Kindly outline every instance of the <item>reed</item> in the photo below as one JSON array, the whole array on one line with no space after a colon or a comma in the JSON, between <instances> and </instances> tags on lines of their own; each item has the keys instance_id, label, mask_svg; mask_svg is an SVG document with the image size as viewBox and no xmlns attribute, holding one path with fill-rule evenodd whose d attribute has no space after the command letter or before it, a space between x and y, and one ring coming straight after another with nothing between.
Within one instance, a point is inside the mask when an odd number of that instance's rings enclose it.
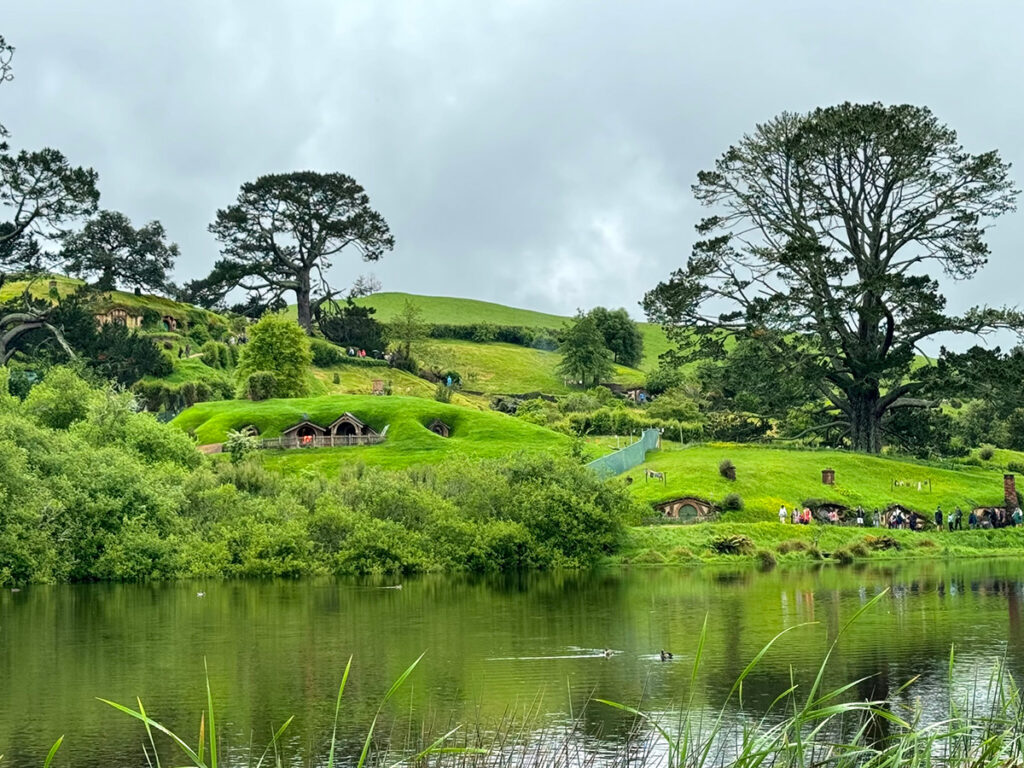
<instances>
[{"instance_id":1,"label":"reed","mask_svg":"<svg viewBox=\"0 0 1024 768\"><path fill-rule=\"evenodd\" d=\"M800 685L791 672L790 683L763 711L753 712L744 704L744 684L776 643L797 626L779 633L748 662L717 709L712 712L697 704L707 633L706 619L700 633L681 705L674 712L648 712L642 707L600 698L589 699L581 712L570 710L561 724L548 717L542 695L522 707L509 708L496 724L466 728L457 723L423 723L418 733L379 735L379 726L386 707L423 659L421 655L395 681L382 698L360 744L340 742L337 733L352 659L345 667L338 690L327 754L285 759L279 747L292 718L279 727L262 750L251 747L246 754L230 753L220 749L213 694L207 676L205 712L201 715L198 740L193 746L148 715L140 700L135 709L102 699L106 704L144 723L147 765L161 768L157 739L161 735L196 768L227 766L301 765L316 766L451 766L455 768L583 768L589 766L616 766L640 768L1018 768L1024 764L1024 705L1020 690L999 660L987 679L977 680L969 690L958 693L954 682L955 652L949 652L947 701L907 704L916 677L878 700L859 698L856 692L863 679L831 687L825 685L830 660L850 626L884 597L884 592L863 606L837 633L809 684ZM613 743L598 742L585 730L587 708L607 706L632 718L630 736ZM47 767L61 744L58 740L47 758Z\"/></svg>"}]
</instances>

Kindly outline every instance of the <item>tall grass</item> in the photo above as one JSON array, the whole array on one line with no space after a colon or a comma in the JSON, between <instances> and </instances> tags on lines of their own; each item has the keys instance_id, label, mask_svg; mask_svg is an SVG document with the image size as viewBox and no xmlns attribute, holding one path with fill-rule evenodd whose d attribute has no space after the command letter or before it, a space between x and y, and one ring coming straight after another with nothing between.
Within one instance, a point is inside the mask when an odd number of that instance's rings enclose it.
<instances>
[{"instance_id":1,"label":"tall grass","mask_svg":"<svg viewBox=\"0 0 1024 768\"><path fill-rule=\"evenodd\" d=\"M748 662L715 712L698 704L708 623L702 626L681 706L672 712L650 712L639 706L598 698L589 699L581 712L569 707L568 718L558 723L547 716L542 695L520 709L511 707L496 725L465 728L450 722L438 728L424 723L418 734L379 736L378 727L386 706L422 661L420 656L394 682L383 697L360 743L338 741L338 726L352 660L345 666L335 703L334 722L326 754L287 759L279 748L291 718L278 729L261 752L250 746L248 753L229 753L220 746L212 693L207 677L207 708L200 718L198 741L192 746L150 716L138 700L136 710L107 700L109 705L145 724L147 765L161 767L156 735L161 734L197 768L270 765L363 766L427 765L466 768L518 768L602 766L661 768L1015 768L1024 764L1024 703L1019 689L1000 659L987 679L976 679L970 690L958 692L954 680L955 654L951 649L948 665L948 695L945 701L907 704L916 677L876 700L859 697L856 690L868 677L832 687L825 685L829 663L848 628L885 595L885 591L863 606L838 632L809 683L800 684L792 671L789 684L763 711L751 712L744 702L744 685L774 645L796 626L779 633ZM586 733L587 708L607 707L628 715L633 722L628 737L603 742ZM58 740L47 759L47 765L60 744Z\"/></svg>"}]
</instances>

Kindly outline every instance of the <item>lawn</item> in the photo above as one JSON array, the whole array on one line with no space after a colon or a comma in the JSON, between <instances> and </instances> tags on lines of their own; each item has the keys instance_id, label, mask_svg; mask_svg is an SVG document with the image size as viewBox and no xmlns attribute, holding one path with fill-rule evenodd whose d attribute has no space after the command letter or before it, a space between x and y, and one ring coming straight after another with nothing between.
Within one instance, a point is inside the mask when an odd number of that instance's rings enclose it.
<instances>
[{"instance_id":1,"label":"lawn","mask_svg":"<svg viewBox=\"0 0 1024 768\"><path fill-rule=\"evenodd\" d=\"M229 430L255 424L263 437L274 437L306 415L315 422L326 426L343 413L349 411L379 432L388 427L387 440L381 445L327 449L301 449L262 453L267 466L287 471L310 469L326 474L336 472L341 465L354 462L394 468L433 463L452 456L472 458L497 458L520 450L565 452L571 443L570 437L491 411L485 411L413 397L349 395L254 402L243 400L200 403L180 414L172 423L185 430L193 430L201 444L222 442ZM436 417L451 426L451 436L446 440L425 428Z\"/></svg>"},{"instance_id":2,"label":"lawn","mask_svg":"<svg viewBox=\"0 0 1024 768\"><path fill-rule=\"evenodd\" d=\"M686 495L720 501L729 493L738 493L744 501L744 511L726 513L725 519L739 521L776 520L779 506L784 503L788 509L809 499L825 499L853 507L861 505L868 511L897 503L930 515L939 503L947 512L959 504L964 510L974 506L1001 505L1003 500L1003 470L962 465L936 465L840 451L813 451L730 444L712 444L689 447L666 443L666 449L648 454L648 462L627 473L634 477L633 492L644 501L655 502ZM720 476L718 466L721 459L730 459L736 466L737 480L732 482ZM644 481L644 468L666 472L666 483ZM836 470L836 485L827 487L821 483L821 469L830 468Z\"/></svg>"},{"instance_id":3,"label":"lawn","mask_svg":"<svg viewBox=\"0 0 1024 768\"><path fill-rule=\"evenodd\" d=\"M416 295L396 292L384 292L357 300L360 304L372 306L377 310L376 318L384 323L401 312L407 299L421 309L425 321L430 323L460 325L483 323L559 329L571 318L470 299ZM660 326L648 323L638 323L644 339L644 359L640 369L647 371L657 367L659 355L668 350L670 345Z\"/></svg>"},{"instance_id":4,"label":"lawn","mask_svg":"<svg viewBox=\"0 0 1024 768\"><path fill-rule=\"evenodd\" d=\"M433 399L436 391L436 385L402 370L390 368L370 367L340 364L327 368L313 368L310 383L310 394L315 396L348 394L361 395L372 393L374 381L379 380L390 383L393 395L399 395ZM488 409L488 398L455 393L452 402L456 404L481 409ZM336 374L338 382L334 383Z\"/></svg>"}]
</instances>

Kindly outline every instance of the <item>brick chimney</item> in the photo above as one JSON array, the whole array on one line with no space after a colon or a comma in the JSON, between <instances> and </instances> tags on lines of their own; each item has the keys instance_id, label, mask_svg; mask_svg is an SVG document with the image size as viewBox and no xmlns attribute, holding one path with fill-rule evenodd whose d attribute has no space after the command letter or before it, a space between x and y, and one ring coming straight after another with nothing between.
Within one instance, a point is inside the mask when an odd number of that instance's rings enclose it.
<instances>
[{"instance_id":1,"label":"brick chimney","mask_svg":"<svg viewBox=\"0 0 1024 768\"><path fill-rule=\"evenodd\" d=\"M835 473L834 469L828 468L822 470L822 483L831 486L835 484Z\"/></svg>"},{"instance_id":2,"label":"brick chimney","mask_svg":"<svg viewBox=\"0 0 1024 768\"><path fill-rule=\"evenodd\" d=\"M1015 483L1015 476L1012 474L1004 474L1004 502L1007 510L1013 510L1018 504L1018 498Z\"/></svg>"}]
</instances>

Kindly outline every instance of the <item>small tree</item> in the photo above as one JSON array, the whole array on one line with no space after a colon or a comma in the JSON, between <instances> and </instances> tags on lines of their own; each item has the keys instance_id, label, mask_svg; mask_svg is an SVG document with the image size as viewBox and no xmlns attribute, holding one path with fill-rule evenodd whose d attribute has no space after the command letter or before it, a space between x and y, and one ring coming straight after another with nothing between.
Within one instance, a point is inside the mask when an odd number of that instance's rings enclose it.
<instances>
[{"instance_id":1,"label":"small tree","mask_svg":"<svg viewBox=\"0 0 1024 768\"><path fill-rule=\"evenodd\" d=\"M643 360L643 337L636 322L630 318L625 309L609 310L603 307L596 307L588 314L594 321L604 340L605 345L612 354L616 364L637 368Z\"/></svg>"},{"instance_id":2,"label":"small tree","mask_svg":"<svg viewBox=\"0 0 1024 768\"><path fill-rule=\"evenodd\" d=\"M413 353L413 345L420 343L428 337L429 327L422 319L422 312L419 307L410 301L406 299L401 313L395 316L387 325L387 335L394 348L395 359L394 366L411 370L415 368Z\"/></svg>"},{"instance_id":3,"label":"small tree","mask_svg":"<svg viewBox=\"0 0 1024 768\"><path fill-rule=\"evenodd\" d=\"M75 274L98 276L96 287L105 291L115 289L119 284L153 290L162 289L179 253L177 244L166 242L166 233L160 221L153 221L138 229L134 228L127 216L119 212L104 210L86 224L83 230L66 238L63 251L68 270Z\"/></svg>"},{"instance_id":4,"label":"small tree","mask_svg":"<svg viewBox=\"0 0 1024 768\"><path fill-rule=\"evenodd\" d=\"M302 328L292 320L280 315L268 314L261 318L249 331L249 342L243 347L238 366L238 380L245 383L250 375L259 372L269 372L275 376L274 397L296 397L305 394L307 390L306 380L312 361L310 343Z\"/></svg>"},{"instance_id":5,"label":"small tree","mask_svg":"<svg viewBox=\"0 0 1024 768\"><path fill-rule=\"evenodd\" d=\"M240 430L229 430L222 450L229 455L232 463L237 465L258 450L260 439L257 433L250 427L246 427Z\"/></svg>"},{"instance_id":6,"label":"small tree","mask_svg":"<svg viewBox=\"0 0 1024 768\"><path fill-rule=\"evenodd\" d=\"M586 388L594 386L613 372L612 353L608 350L593 318L578 311L575 318L564 330L559 349L562 358L557 367L557 371L568 379L581 384Z\"/></svg>"}]
</instances>

